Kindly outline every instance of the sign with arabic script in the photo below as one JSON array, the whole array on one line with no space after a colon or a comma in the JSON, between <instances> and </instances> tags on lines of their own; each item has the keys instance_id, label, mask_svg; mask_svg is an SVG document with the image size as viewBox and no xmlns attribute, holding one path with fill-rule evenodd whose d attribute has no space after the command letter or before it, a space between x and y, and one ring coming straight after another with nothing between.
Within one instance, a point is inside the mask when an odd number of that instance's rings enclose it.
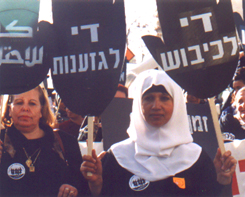
<instances>
[{"instance_id":1,"label":"sign with arabic script","mask_svg":"<svg viewBox=\"0 0 245 197\"><path fill-rule=\"evenodd\" d=\"M143 39L152 55L161 67L183 88L191 94L197 97L202 98L212 97L218 94L226 88L230 82L237 66L239 53L232 9L230 0L221 0L216 5L216 0L204 1L184 1L180 0L172 1L167 1L157 0L157 5L160 23L162 31L164 43L160 37L144 36Z\"/></svg>"},{"instance_id":2,"label":"sign with arabic script","mask_svg":"<svg viewBox=\"0 0 245 197\"><path fill-rule=\"evenodd\" d=\"M55 32L56 43L56 47L53 51L52 56L52 76L54 87L67 107L72 111L78 114L96 116L100 115L113 98L117 88L123 65L125 55L126 35L125 13L124 8L124 2L111 0L103 1L69 1L55 0L52 5L53 9L53 24Z\"/></svg>"},{"instance_id":3,"label":"sign with arabic script","mask_svg":"<svg viewBox=\"0 0 245 197\"><path fill-rule=\"evenodd\" d=\"M32 89L43 81L47 75L49 67L44 64L44 47L37 28L38 27L38 23L39 1L35 0L0 0L0 71L0 94L17 94Z\"/></svg>"}]
</instances>

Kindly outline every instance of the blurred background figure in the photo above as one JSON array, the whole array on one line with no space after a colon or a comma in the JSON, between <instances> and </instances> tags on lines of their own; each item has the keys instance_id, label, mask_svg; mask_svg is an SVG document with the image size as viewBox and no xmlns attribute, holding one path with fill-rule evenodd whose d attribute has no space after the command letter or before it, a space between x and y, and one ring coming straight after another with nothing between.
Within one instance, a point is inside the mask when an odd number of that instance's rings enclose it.
<instances>
[{"instance_id":1,"label":"blurred background figure","mask_svg":"<svg viewBox=\"0 0 245 197\"><path fill-rule=\"evenodd\" d=\"M223 122L221 120L221 129L224 133L222 134L225 134L225 140L230 139L230 141L234 139L245 139L245 87L242 87L237 93L234 100L233 105L234 109L234 115L230 114L225 114L227 115L223 117L225 118Z\"/></svg>"},{"instance_id":2,"label":"blurred background figure","mask_svg":"<svg viewBox=\"0 0 245 197\"><path fill-rule=\"evenodd\" d=\"M201 104L203 104L207 102L206 99L201 99L187 92L185 92L185 97L186 103Z\"/></svg>"},{"instance_id":3,"label":"blurred background figure","mask_svg":"<svg viewBox=\"0 0 245 197\"><path fill-rule=\"evenodd\" d=\"M235 131L240 128L240 124L237 118L233 117L236 113L236 105L239 105L235 101L236 96L238 91L245 86L245 58L244 56L239 60L239 65L235 73L232 81L231 84L232 89L233 89L228 98L224 104L220 115L219 122L221 129L221 131L226 134L223 136L231 136L236 139L241 139L242 136L238 136L233 132L237 132Z\"/></svg>"},{"instance_id":4,"label":"blurred background figure","mask_svg":"<svg viewBox=\"0 0 245 197\"><path fill-rule=\"evenodd\" d=\"M118 98L128 98L128 88L121 84L118 84L117 90L115 96L113 97Z\"/></svg>"},{"instance_id":5,"label":"blurred background figure","mask_svg":"<svg viewBox=\"0 0 245 197\"><path fill-rule=\"evenodd\" d=\"M224 116L229 113L233 115L234 113L234 108L232 105L233 102L236 94L238 91L240 89L245 86L245 56L243 56L239 61L238 66L235 72L234 76L230 85L230 86L232 89L232 90L223 106L222 106L220 118L222 119L223 117Z\"/></svg>"},{"instance_id":6,"label":"blurred background figure","mask_svg":"<svg viewBox=\"0 0 245 197\"><path fill-rule=\"evenodd\" d=\"M79 134L80 128L83 128L84 125L86 125L85 120L85 118L80 115L77 114L71 111L66 107L66 111L67 117L70 119L60 123L58 126L59 129L64 131L72 135L77 139Z\"/></svg>"}]
</instances>

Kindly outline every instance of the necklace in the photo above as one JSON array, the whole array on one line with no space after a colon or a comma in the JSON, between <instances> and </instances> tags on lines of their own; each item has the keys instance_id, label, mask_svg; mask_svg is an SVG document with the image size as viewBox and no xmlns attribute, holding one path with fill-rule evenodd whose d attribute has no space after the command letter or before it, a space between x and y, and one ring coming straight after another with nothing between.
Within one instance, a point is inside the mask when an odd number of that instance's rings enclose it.
<instances>
[{"instance_id":1,"label":"necklace","mask_svg":"<svg viewBox=\"0 0 245 197\"><path fill-rule=\"evenodd\" d=\"M30 172L35 172L35 167L34 165L41 151L41 148L39 148L30 156L28 155L24 147L23 148L23 149L27 158L26 162L25 162L27 166L28 167ZM34 156L37 152L37 155L34 160L34 162L32 162L32 156Z\"/></svg>"}]
</instances>

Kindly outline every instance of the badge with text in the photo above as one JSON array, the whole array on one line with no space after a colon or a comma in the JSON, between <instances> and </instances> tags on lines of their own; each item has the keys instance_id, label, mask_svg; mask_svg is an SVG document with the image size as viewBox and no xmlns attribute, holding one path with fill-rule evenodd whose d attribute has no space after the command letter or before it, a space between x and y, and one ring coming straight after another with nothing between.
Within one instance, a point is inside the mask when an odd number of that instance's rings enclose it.
<instances>
[{"instance_id":1,"label":"badge with text","mask_svg":"<svg viewBox=\"0 0 245 197\"><path fill-rule=\"evenodd\" d=\"M97 116L100 115L113 98L117 88L124 62L126 42L126 26L125 19L124 2L116 0L98 1L71 1L55 0L53 3L53 14L56 45L53 50L51 63L53 84L65 105L72 111L78 114L83 115Z\"/></svg>"},{"instance_id":2,"label":"badge with text","mask_svg":"<svg viewBox=\"0 0 245 197\"><path fill-rule=\"evenodd\" d=\"M35 0L0 0L0 71L0 94L15 94L27 91L35 87L43 81L47 76L49 66L45 62L45 49L43 43L43 37L38 30L39 1Z\"/></svg>"},{"instance_id":3,"label":"badge with text","mask_svg":"<svg viewBox=\"0 0 245 197\"><path fill-rule=\"evenodd\" d=\"M134 175L130 178L129 182L129 186L132 190L137 191L141 191L145 189L149 186L150 182L151 181L144 180L146 179L141 178L136 175Z\"/></svg>"},{"instance_id":4,"label":"badge with text","mask_svg":"<svg viewBox=\"0 0 245 197\"><path fill-rule=\"evenodd\" d=\"M220 0L218 4L214 1L189 1L189 2L177 0L178 1L167 1L157 0L157 6L164 43L160 37L148 36L142 37L152 55L158 63L180 86L191 94L201 98L206 98L215 96L225 89L231 81L237 65L239 53L231 2L226 0Z\"/></svg>"},{"instance_id":5,"label":"badge with text","mask_svg":"<svg viewBox=\"0 0 245 197\"><path fill-rule=\"evenodd\" d=\"M8 175L11 179L18 180L24 177L24 176L26 172L25 173L25 168L22 164L18 163L14 163L12 164L8 167L7 172Z\"/></svg>"}]
</instances>

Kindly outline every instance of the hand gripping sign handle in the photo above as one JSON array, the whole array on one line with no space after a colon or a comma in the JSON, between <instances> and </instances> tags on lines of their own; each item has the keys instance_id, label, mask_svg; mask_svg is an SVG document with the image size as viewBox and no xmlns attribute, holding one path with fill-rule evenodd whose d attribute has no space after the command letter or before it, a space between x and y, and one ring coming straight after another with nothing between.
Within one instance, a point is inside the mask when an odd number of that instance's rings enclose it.
<instances>
[{"instance_id":1,"label":"hand gripping sign handle","mask_svg":"<svg viewBox=\"0 0 245 197\"><path fill-rule=\"evenodd\" d=\"M212 117L215 131L216 132L216 136L220 150L221 150L221 151L222 156L225 152L225 148L223 139L220 127L218 120L218 116L215 104L214 97L208 99L209 104Z\"/></svg>"},{"instance_id":2,"label":"hand gripping sign handle","mask_svg":"<svg viewBox=\"0 0 245 197\"><path fill-rule=\"evenodd\" d=\"M92 156L93 142L93 133L94 127L93 118L94 120L93 116L88 116L88 135L87 150L87 154L91 156ZM87 176L92 176L92 173L91 172L87 172Z\"/></svg>"}]
</instances>

